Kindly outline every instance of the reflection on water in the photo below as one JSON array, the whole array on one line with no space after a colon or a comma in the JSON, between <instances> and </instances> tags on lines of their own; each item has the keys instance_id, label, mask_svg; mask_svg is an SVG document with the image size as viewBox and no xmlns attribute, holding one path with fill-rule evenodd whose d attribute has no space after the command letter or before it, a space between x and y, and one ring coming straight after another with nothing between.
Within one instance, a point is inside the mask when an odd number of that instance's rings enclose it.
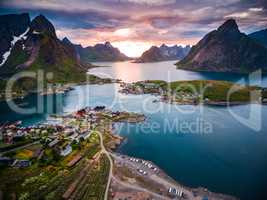
<instances>
[{"instance_id":1,"label":"reflection on water","mask_svg":"<svg viewBox=\"0 0 267 200\"><path fill-rule=\"evenodd\" d=\"M183 70L176 69L176 67L174 64L178 61L170 61L150 63L132 63L133 62L129 61L124 62L97 62L93 64L100 66L110 66L108 67L100 67L91 69L89 72L100 76L101 77L109 77L113 78L120 79L125 82L134 82L144 80L163 80L167 81L188 80L224 80L236 82L241 80L244 83L248 84L248 75L241 74L227 73L205 72L195 72ZM267 86L267 76L263 76L263 85ZM253 80L251 84L256 83Z\"/></svg>"}]
</instances>

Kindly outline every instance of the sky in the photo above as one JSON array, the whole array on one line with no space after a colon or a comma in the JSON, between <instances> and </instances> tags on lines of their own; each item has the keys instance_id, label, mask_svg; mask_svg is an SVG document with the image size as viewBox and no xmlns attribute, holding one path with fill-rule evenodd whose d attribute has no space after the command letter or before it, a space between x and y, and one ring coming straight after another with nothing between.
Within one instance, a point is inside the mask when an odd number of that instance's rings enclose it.
<instances>
[{"instance_id":1,"label":"sky","mask_svg":"<svg viewBox=\"0 0 267 200\"><path fill-rule=\"evenodd\" d=\"M55 25L57 32L58 38L68 37L72 42L86 46L109 41L123 52L129 56L139 56L152 45L160 45L164 43L168 45L178 44L189 45L194 45L207 33L215 29L225 21L230 18L236 19L241 31L246 33L250 33L258 30L267 28L267 0L0 0L0 14L29 12L32 18L39 14L43 14Z\"/></svg>"}]
</instances>

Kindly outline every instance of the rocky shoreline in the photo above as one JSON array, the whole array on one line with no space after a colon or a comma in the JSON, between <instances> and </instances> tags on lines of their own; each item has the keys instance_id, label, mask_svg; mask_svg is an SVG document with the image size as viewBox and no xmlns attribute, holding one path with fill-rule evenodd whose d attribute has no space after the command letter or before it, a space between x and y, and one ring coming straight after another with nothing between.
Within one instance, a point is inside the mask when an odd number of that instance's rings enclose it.
<instances>
[{"instance_id":1,"label":"rocky shoreline","mask_svg":"<svg viewBox=\"0 0 267 200\"><path fill-rule=\"evenodd\" d=\"M154 163L150 161L117 153L112 153L112 158L113 156L115 166L113 182L111 186L112 197L120 199L128 198L139 199L153 199L158 200L175 199L179 199L198 200L202 199L225 200L237 200L238 198L228 195L217 193L212 192L207 189L202 187L194 188L188 187L183 185L179 183L169 176L159 167Z\"/></svg>"}]
</instances>

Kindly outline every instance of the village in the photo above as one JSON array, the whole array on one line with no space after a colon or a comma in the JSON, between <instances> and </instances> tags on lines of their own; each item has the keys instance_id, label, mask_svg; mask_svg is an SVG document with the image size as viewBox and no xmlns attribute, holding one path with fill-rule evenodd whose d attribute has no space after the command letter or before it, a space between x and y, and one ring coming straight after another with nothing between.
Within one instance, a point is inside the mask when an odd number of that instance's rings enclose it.
<instances>
[{"instance_id":1,"label":"village","mask_svg":"<svg viewBox=\"0 0 267 200\"><path fill-rule=\"evenodd\" d=\"M114 122L141 122L145 120L144 116L133 113L121 112L113 112L109 110L106 110L104 106L98 106L94 108L86 108L65 116L52 116L54 124L46 123L25 127L21 126L21 122L9 123L2 125L0 134L1 146L0 145L1 155L8 153L32 144L40 143L45 147L53 150L59 156L68 156L72 151L72 146L78 144L82 141L88 139L102 119L109 119ZM16 166L20 166L20 162L22 166L30 165L30 160L19 160L1 156L0 161L1 165ZM41 158L44 152L44 149L34 152L35 157Z\"/></svg>"},{"instance_id":2,"label":"village","mask_svg":"<svg viewBox=\"0 0 267 200\"><path fill-rule=\"evenodd\" d=\"M85 199L89 196L98 199L103 199L106 189L108 174L110 170L110 165L106 154L103 154L103 147L107 151L111 152L117 148L124 139L118 135L113 134L113 124L118 122L133 123L143 122L146 118L143 114L113 111L107 109L103 106L97 106L93 108L87 107L76 112L64 115L51 115L48 121L35 125L24 127L21 121L13 122L7 122L1 125L0 134L0 175L1 179L0 188L0 198L3 199L35 199L47 196L53 199L67 199L76 197L78 199ZM85 187L81 182L89 182ZM79 192L80 189L87 192L86 194ZM95 181L91 182L94 178Z\"/></svg>"}]
</instances>

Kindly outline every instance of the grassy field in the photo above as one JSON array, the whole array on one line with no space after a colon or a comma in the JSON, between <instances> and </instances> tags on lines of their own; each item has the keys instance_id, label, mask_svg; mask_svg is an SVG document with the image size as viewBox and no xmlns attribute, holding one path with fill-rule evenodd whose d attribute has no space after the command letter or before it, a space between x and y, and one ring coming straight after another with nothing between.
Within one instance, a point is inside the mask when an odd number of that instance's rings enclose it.
<instances>
[{"instance_id":1,"label":"grassy field","mask_svg":"<svg viewBox=\"0 0 267 200\"><path fill-rule=\"evenodd\" d=\"M173 94L184 93L191 94L196 96L200 96L204 99L208 99L212 101L226 101L228 100L234 102L245 102L250 100L250 96L251 92L255 92L260 90L261 88L254 86L244 86L225 81L204 80L184 81L177 81L168 83L168 82L157 80L153 80L151 81L147 81L147 83L153 83L157 85L161 88L166 92ZM141 82L137 82L136 85L139 87Z\"/></svg>"},{"instance_id":2,"label":"grassy field","mask_svg":"<svg viewBox=\"0 0 267 200\"><path fill-rule=\"evenodd\" d=\"M0 190L3 195L3 199L9 200L15 198L21 200L33 200L42 199L49 200L62 199L63 194L73 185L79 176L81 179L77 184L71 196L75 196L75 199L103 199L104 192L109 169L109 165L108 158L101 156L98 161L91 160L100 149L98 134L93 134L86 140L81 142L78 148L74 149L72 153L65 157L59 157L55 158L52 151L48 149L45 150L45 161L38 161L32 158L33 154L40 146L34 145L13 153L13 158L26 159L32 159L33 164L30 167L22 169L10 168L0 168ZM67 164L78 154L82 156L82 159L73 166L68 168Z\"/></svg>"}]
</instances>

